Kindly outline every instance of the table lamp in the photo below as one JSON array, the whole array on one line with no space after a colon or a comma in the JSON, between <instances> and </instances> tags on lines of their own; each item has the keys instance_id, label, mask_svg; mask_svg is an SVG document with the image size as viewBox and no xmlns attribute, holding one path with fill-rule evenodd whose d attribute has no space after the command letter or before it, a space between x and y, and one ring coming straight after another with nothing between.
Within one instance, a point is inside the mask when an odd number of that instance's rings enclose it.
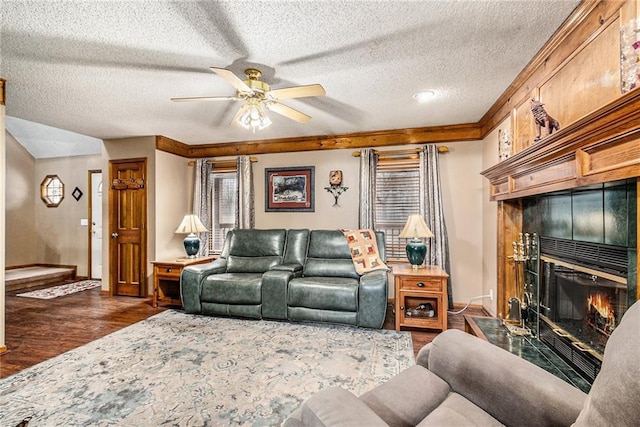
<instances>
[{"instance_id":1,"label":"table lamp","mask_svg":"<svg viewBox=\"0 0 640 427\"><path fill-rule=\"evenodd\" d=\"M406 224L399 235L400 238L412 239L406 244L406 254L408 259L414 270L418 269L418 266L423 264L426 254L426 244L420 239L425 238L433 237L432 233L429 229L421 215L413 214L408 217Z\"/></svg>"},{"instance_id":2,"label":"table lamp","mask_svg":"<svg viewBox=\"0 0 640 427\"><path fill-rule=\"evenodd\" d=\"M195 233L205 232L208 231L197 216L192 214L189 214L184 216L180 224L174 233L181 234L188 234L184 240L184 245L186 253L189 258L195 258L199 251L200 247L200 239Z\"/></svg>"}]
</instances>

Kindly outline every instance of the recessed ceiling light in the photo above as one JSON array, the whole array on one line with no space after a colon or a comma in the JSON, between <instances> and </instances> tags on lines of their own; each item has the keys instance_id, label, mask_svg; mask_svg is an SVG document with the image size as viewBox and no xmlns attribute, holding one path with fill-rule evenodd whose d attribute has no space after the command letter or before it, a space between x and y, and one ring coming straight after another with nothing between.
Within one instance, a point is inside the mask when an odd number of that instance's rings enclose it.
<instances>
[{"instance_id":1,"label":"recessed ceiling light","mask_svg":"<svg viewBox=\"0 0 640 427\"><path fill-rule=\"evenodd\" d=\"M435 93L432 91L424 91L422 92L414 93L412 97L417 101L423 103L428 101L434 97Z\"/></svg>"}]
</instances>

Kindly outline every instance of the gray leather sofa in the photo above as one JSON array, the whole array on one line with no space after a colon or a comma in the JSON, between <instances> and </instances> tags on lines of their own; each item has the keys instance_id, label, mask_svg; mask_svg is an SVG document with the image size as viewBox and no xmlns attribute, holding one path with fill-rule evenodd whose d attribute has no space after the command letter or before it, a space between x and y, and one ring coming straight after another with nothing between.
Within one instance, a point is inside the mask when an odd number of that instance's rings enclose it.
<instances>
[{"instance_id":1,"label":"gray leather sofa","mask_svg":"<svg viewBox=\"0 0 640 427\"><path fill-rule=\"evenodd\" d=\"M387 272L382 270L369 272L360 276L355 270L347 242L342 232L338 230L239 229L228 232L220 258L211 263L191 266L184 269L181 278L181 296L185 313L246 317L258 319L267 319L339 323L372 328L381 328L385 318L388 294ZM385 260L383 232L376 232L376 240L381 258Z\"/></svg>"},{"instance_id":2,"label":"gray leather sofa","mask_svg":"<svg viewBox=\"0 0 640 427\"><path fill-rule=\"evenodd\" d=\"M588 395L540 368L492 344L458 330L447 330L422 349L417 358L417 364L376 388L358 397L346 390L336 387L325 390L306 400L283 424L287 427L310 426L505 426L567 426L586 427L613 426L620 427L640 425L640 406L637 402L640 391L640 302L636 302L625 314L606 345L602 367Z\"/></svg>"}]
</instances>

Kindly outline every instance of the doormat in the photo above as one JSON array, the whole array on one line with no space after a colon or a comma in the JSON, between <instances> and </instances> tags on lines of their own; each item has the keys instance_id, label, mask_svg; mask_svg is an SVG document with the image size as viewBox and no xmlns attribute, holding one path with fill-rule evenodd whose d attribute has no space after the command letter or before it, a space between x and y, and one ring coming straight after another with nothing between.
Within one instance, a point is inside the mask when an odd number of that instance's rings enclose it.
<instances>
[{"instance_id":1,"label":"doormat","mask_svg":"<svg viewBox=\"0 0 640 427\"><path fill-rule=\"evenodd\" d=\"M101 280L84 280L78 282L70 283L48 288L17 294L17 296L41 299L51 299L99 287L101 286Z\"/></svg>"}]
</instances>

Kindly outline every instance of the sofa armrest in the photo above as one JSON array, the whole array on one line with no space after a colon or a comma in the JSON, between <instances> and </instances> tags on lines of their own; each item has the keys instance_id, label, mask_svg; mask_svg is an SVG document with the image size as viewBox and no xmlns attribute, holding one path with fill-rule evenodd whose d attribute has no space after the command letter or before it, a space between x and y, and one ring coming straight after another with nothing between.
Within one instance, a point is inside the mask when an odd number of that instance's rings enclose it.
<instances>
[{"instance_id":1,"label":"sofa armrest","mask_svg":"<svg viewBox=\"0 0 640 427\"><path fill-rule=\"evenodd\" d=\"M358 326L373 328L381 328L385 319L388 300L387 277L387 270L378 270L363 274L360 278L359 282L358 305Z\"/></svg>"},{"instance_id":2,"label":"sofa armrest","mask_svg":"<svg viewBox=\"0 0 640 427\"><path fill-rule=\"evenodd\" d=\"M284 271L294 273L295 277L299 277L302 275L303 267L301 264L295 263L286 263L282 264L279 264L274 266L269 270Z\"/></svg>"},{"instance_id":3,"label":"sofa armrest","mask_svg":"<svg viewBox=\"0 0 640 427\"><path fill-rule=\"evenodd\" d=\"M292 413L285 421L283 427L319 427L330 426L339 427L366 426L370 427L387 426L385 422L374 413L368 406L349 391L336 387L332 387L315 394L304 402L301 407Z\"/></svg>"},{"instance_id":4,"label":"sofa armrest","mask_svg":"<svg viewBox=\"0 0 640 427\"><path fill-rule=\"evenodd\" d=\"M417 357L416 355L416 364L424 367L428 369L429 367L428 362L430 350L432 346L432 343L429 343L425 345L419 350Z\"/></svg>"},{"instance_id":5,"label":"sofa armrest","mask_svg":"<svg viewBox=\"0 0 640 427\"><path fill-rule=\"evenodd\" d=\"M262 303L262 317L272 319L287 320L288 316L287 309L287 295L288 283L294 276L294 272L277 269L273 269L264 273L262 277L262 284L261 289L262 295L261 299Z\"/></svg>"},{"instance_id":6,"label":"sofa armrest","mask_svg":"<svg viewBox=\"0 0 640 427\"><path fill-rule=\"evenodd\" d=\"M570 425L575 421L583 406L586 395L581 391L541 368L484 340L458 330L447 330L434 339L428 352L428 369L449 383L453 391L460 394L484 410L505 425L533 426L550 425Z\"/></svg>"},{"instance_id":7,"label":"sofa armrest","mask_svg":"<svg viewBox=\"0 0 640 427\"><path fill-rule=\"evenodd\" d=\"M183 307L186 313L195 314L201 313L201 304L200 300L202 285L202 281L208 276L212 274L218 274L226 272L227 259L223 258L219 258L210 263L193 265L184 268L181 275L180 282L180 290Z\"/></svg>"}]
</instances>

